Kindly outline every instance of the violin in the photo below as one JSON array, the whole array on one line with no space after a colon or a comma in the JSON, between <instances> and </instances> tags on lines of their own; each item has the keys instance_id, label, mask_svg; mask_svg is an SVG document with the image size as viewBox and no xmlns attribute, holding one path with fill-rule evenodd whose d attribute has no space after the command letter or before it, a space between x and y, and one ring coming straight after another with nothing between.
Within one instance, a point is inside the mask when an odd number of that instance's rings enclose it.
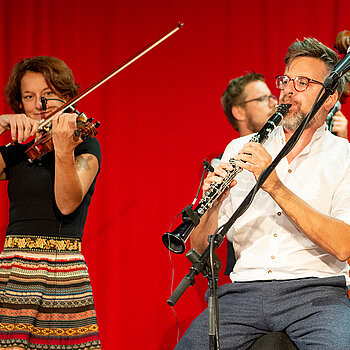
<instances>
[{"instance_id":1,"label":"violin","mask_svg":"<svg viewBox=\"0 0 350 350\"><path fill-rule=\"evenodd\" d=\"M54 149L53 143L50 130L51 128L51 123L55 115L59 112L69 110L67 111L72 111L78 114L77 121L77 128L74 132L73 138L74 137L83 139L89 137L94 137L98 134L96 129L100 126L100 122L93 122L93 118L87 118L84 113L80 113L73 107L77 102L120 72L128 66L140 58L180 29L183 25L183 23L178 22L175 28L169 31L158 39L154 40L104 76L73 98L65 103L40 121L38 129L42 136L29 148L25 152L30 162L32 162L36 159L40 159L41 157ZM16 141L13 141L5 146L9 146ZM44 107L43 100L42 100L42 104Z\"/></svg>"},{"instance_id":2,"label":"violin","mask_svg":"<svg viewBox=\"0 0 350 350\"><path fill-rule=\"evenodd\" d=\"M41 127L40 132L41 133L40 137L36 140L32 146L28 148L25 152L28 158L29 162L33 162L34 160L39 159L43 156L50 152L54 149L51 132L51 123L45 127ZM77 114L76 123L78 128L74 131L73 136L75 140L81 139L84 140L88 137L94 137L98 134L97 129L100 125L100 121L93 122L93 118L87 118L84 113L79 113L75 108L71 108L72 112ZM42 97L42 101L43 109L46 110L46 101L49 100ZM58 113L55 110L54 114Z\"/></svg>"}]
</instances>

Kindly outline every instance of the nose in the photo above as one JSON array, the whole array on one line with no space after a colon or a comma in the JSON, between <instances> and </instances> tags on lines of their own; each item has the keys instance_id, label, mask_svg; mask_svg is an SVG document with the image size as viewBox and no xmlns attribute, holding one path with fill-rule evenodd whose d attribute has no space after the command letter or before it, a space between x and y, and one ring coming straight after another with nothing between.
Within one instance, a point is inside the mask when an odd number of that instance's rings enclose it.
<instances>
[{"instance_id":1,"label":"nose","mask_svg":"<svg viewBox=\"0 0 350 350\"><path fill-rule=\"evenodd\" d=\"M36 96L35 99L35 108L39 110L43 109L42 108L42 105L41 101L40 96Z\"/></svg>"},{"instance_id":2,"label":"nose","mask_svg":"<svg viewBox=\"0 0 350 350\"><path fill-rule=\"evenodd\" d=\"M293 93L296 91L294 87L294 81L291 79L290 79L285 87L281 92L286 94Z\"/></svg>"}]
</instances>

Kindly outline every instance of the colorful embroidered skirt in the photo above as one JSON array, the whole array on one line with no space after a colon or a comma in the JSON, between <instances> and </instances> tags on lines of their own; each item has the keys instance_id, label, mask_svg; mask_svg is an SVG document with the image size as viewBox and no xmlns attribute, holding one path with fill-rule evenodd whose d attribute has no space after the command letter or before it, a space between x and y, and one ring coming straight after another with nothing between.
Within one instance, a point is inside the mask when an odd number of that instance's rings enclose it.
<instances>
[{"instance_id":1,"label":"colorful embroidered skirt","mask_svg":"<svg viewBox=\"0 0 350 350\"><path fill-rule=\"evenodd\" d=\"M70 239L59 239L36 237L17 237L11 236L6 238L4 251L0 255L0 348L46 349L50 350L101 349L91 287L86 264L80 252L80 242Z\"/></svg>"}]
</instances>

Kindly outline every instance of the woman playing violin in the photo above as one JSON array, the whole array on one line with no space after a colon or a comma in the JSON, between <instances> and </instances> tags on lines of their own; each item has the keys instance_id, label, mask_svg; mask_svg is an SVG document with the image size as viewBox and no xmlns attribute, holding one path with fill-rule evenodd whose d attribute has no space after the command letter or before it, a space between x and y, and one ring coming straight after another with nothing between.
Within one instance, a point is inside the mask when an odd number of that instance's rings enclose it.
<instances>
[{"instance_id":1,"label":"woman playing violin","mask_svg":"<svg viewBox=\"0 0 350 350\"><path fill-rule=\"evenodd\" d=\"M77 115L70 113L59 113L53 117L51 132L54 150L31 163L25 153L32 143L24 144L30 136L37 136L39 122L65 102L78 95L78 88L71 71L64 62L56 58L41 56L22 60L14 67L5 90L7 102L15 114L0 115L0 135L9 131L14 142L9 146L0 146L0 180L7 180L10 209L4 249L0 256L0 349L101 349L90 282L84 258L81 253L81 240L89 206L100 167L101 154L99 142L94 138L88 138L83 141L74 136Z\"/></svg>"}]
</instances>

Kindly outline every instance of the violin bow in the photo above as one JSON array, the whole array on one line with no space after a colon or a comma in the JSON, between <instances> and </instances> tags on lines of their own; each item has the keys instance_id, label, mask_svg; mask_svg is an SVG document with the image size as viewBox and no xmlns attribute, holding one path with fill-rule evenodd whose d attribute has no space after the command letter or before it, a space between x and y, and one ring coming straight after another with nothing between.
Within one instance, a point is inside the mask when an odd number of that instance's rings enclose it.
<instances>
[{"instance_id":1,"label":"violin bow","mask_svg":"<svg viewBox=\"0 0 350 350\"><path fill-rule=\"evenodd\" d=\"M45 128L52 120L55 114L72 106L79 101L96 89L130 65L164 41L178 31L183 25L183 23L178 22L175 28L171 30L164 35L150 43L133 55L119 65L100 79L88 87L83 91L73 98L61 106L56 110L40 121L39 125L39 129Z\"/></svg>"}]
</instances>

